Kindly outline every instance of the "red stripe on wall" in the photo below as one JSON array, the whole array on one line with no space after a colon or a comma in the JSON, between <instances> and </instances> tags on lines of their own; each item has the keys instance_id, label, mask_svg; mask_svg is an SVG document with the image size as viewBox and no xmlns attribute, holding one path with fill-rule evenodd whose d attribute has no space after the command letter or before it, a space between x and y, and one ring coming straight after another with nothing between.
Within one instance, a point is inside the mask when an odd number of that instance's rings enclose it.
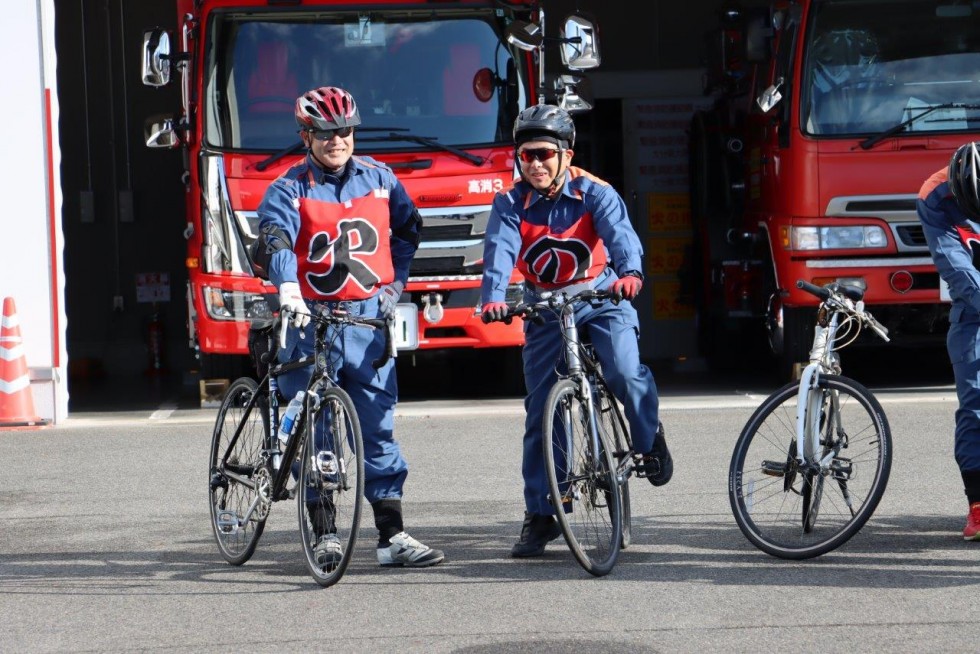
<instances>
[{"instance_id":1,"label":"red stripe on wall","mask_svg":"<svg viewBox=\"0 0 980 654\"><path fill-rule=\"evenodd\" d=\"M52 319L53 367L60 368L60 346L58 276L58 260L56 230L55 196L52 121L51 90L45 88L45 118L48 196L49 241L51 280L51 299Z\"/></svg>"}]
</instances>

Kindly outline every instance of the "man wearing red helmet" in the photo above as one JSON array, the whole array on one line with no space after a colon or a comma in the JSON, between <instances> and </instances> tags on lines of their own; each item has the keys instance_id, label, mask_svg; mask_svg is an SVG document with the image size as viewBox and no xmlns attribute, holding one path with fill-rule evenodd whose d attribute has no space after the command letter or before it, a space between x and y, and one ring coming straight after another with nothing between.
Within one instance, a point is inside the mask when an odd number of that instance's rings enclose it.
<instances>
[{"instance_id":1,"label":"man wearing red helmet","mask_svg":"<svg viewBox=\"0 0 980 654\"><path fill-rule=\"evenodd\" d=\"M971 143L960 146L952 157L948 166L933 174L922 186L917 203L917 210L930 251L940 276L948 285L952 304L949 316L950 326L947 338L947 347L952 365L959 403L955 416L954 456L960 471L969 506L966 525L962 533L965 540L980 541L980 177L980 143Z\"/></svg>"},{"instance_id":2,"label":"man wearing red helmet","mask_svg":"<svg viewBox=\"0 0 980 654\"><path fill-rule=\"evenodd\" d=\"M287 330L286 345L279 351L279 361L291 361L313 352L313 329L309 327L311 306L342 307L354 316L392 316L408 277L409 265L419 244L421 218L403 186L388 167L372 158L354 156L354 129L361 122L356 103L347 91L332 86L310 90L296 100L295 115L308 156L271 183L259 207L260 235L254 251L259 264L279 290L281 307L294 315ZM365 446L365 496L371 504L379 534L377 555L380 565L423 567L441 563L444 553L424 545L404 532L401 498L408 467L393 434L393 417L398 391L393 359L376 371L370 363L382 357L385 337L380 330L350 329L333 342L330 354L339 364L336 381L351 395L360 420ZM318 562L326 566L341 559L341 544L331 529L333 521L329 499L307 495L307 506L313 527L320 539L316 549ZM285 398L305 389L313 366L281 375L278 383Z\"/></svg>"},{"instance_id":3,"label":"man wearing red helmet","mask_svg":"<svg viewBox=\"0 0 980 654\"><path fill-rule=\"evenodd\" d=\"M627 300L634 300L642 285L642 245L632 226L622 198L609 184L571 164L575 137L574 121L563 108L542 103L521 111L512 129L522 179L495 197L486 232L482 294L483 317L488 321L506 318L505 293L515 266L526 279L524 302L538 303L543 292L563 290L570 293L583 288L609 289ZM576 309L576 323L587 327L606 378L615 396L623 403L636 451L644 454L641 472L657 487L671 480L673 465L658 414L658 393L651 370L640 362L638 346L639 324L636 311L629 302L584 303ZM548 392L557 379L564 345L556 315L548 315L542 324L525 323L524 374L527 389L523 463L525 514L521 535L511 552L514 557L542 556L547 543L561 535L550 500L542 446L542 426Z\"/></svg>"}]
</instances>

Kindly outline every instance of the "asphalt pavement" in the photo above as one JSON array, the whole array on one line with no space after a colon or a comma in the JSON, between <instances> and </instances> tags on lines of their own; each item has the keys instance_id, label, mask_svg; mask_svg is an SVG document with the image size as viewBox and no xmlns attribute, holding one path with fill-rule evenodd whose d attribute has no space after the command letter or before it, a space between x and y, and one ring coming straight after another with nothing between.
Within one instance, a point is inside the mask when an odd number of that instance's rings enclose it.
<instances>
[{"instance_id":1,"label":"asphalt pavement","mask_svg":"<svg viewBox=\"0 0 980 654\"><path fill-rule=\"evenodd\" d=\"M980 544L961 540L966 503L951 452L955 392L941 372L925 385L883 374L873 385L892 425L895 457L888 489L873 518L855 538L834 552L806 562L781 561L756 550L739 532L728 505L727 472L733 444L747 418L773 385L750 376L734 381L661 376L662 415L675 461L675 478L662 489L632 480L634 539L609 577L594 578L582 571L559 538L540 559L518 560L508 557L522 518L520 451L523 412L519 397L408 399L399 405L396 429L410 465L405 501L406 524L411 535L446 552L445 564L426 570L380 569L374 558L374 530L368 515L351 568L337 586L322 590L307 575L298 545L294 503L276 503L255 556L241 568L223 563L214 544L207 504L207 456L215 411L166 402L144 410L76 412L62 425L37 431L0 431L0 501L5 519L0 534L0 651L71 652L298 650L361 652L683 652L772 650L836 652L975 651L980 629L973 603L980 584Z\"/></svg>"}]
</instances>

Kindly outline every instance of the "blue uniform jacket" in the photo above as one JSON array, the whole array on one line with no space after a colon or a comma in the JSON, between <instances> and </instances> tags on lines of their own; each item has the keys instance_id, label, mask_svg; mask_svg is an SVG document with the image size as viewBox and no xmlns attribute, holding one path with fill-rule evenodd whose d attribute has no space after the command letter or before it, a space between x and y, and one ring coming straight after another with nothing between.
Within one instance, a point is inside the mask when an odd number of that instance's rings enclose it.
<instances>
[{"instance_id":1,"label":"blue uniform jacket","mask_svg":"<svg viewBox=\"0 0 980 654\"><path fill-rule=\"evenodd\" d=\"M950 314L950 322L980 319L980 272L976 265L980 260L980 224L969 220L958 208L946 180L946 170L944 169L931 177L923 186L917 204L917 210L931 254L940 275L948 285L953 303Z\"/></svg>"},{"instance_id":2,"label":"blue uniform jacket","mask_svg":"<svg viewBox=\"0 0 980 654\"><path fill-rule=\"evenodd\" d=\"M391 241L391 256L396 280L406 283L410 264L416 249L415 243L406 239L405 227L415 237L422 226L414 222L415 206L401 183L387 166L369 157L354 156L349 161L343 172L338 175L329 174L318 166L308 157L292 167L270 185L259 207L260 227L272 223L285 231L294 244L300 227L300 217L297 207L297 198L304 197L340 204L363 196L377 189L386 189L389 194ZM278 287L284 282L298 282L296 254L288 248L276 252L271 259L268 273L270 280Z\"/></svg>"},{"instance_id":3,"label":"blue uniform jacket","mask_svg":"<svg viewBox=\"0 0 980 654\"><path fill-rule=\"evenodd\" d=\"M537 225L548 225L552 232L564 232L584 217L590 214L596 232L603 242L610 264L620 276L629 271L642 271L642 245L629 219L625 204L613 187L587 174L583 174L570 179L566 170L566 180L557 196L551 200L541 196L532 186L520 179L510 190L498 193L494 199L488 223L484 256L484 274L482 288L482 303L502 302L521 247L521 220Z\"/></svg>"}]
</instances>

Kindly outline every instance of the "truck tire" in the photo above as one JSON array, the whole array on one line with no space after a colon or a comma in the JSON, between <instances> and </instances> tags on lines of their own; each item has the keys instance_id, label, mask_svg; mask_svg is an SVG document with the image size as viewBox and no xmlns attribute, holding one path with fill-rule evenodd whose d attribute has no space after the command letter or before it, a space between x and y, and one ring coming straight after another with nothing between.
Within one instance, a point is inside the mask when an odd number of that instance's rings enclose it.
<instances>
[{"instance_id":1,"label":"truck tire","mask_svg":"<svg viewBox=\"0 0 980 654\"><path fill-rule=\"evenodd\" d=\"M227 379L232 381L240 377L245 376L256 378L257 374L250 358L244 355L232 355L210 354L200 353L199 367L200 379L204 380L219 379Z\"/></svg>"},{"instance_id":2,"label":"truck tire","mask_svg":"<svg viewBox=\"0 0 980 654\"><path fill-rule=\"evenodd\" d=\"M776 353L777 361L777 374L781 381L795 379L798 373L797 364L804 364L808 361L809 353L812 345L816 312L813 308L805 307L783 307L782 351Z\"/></svg>"}]
</instances>

